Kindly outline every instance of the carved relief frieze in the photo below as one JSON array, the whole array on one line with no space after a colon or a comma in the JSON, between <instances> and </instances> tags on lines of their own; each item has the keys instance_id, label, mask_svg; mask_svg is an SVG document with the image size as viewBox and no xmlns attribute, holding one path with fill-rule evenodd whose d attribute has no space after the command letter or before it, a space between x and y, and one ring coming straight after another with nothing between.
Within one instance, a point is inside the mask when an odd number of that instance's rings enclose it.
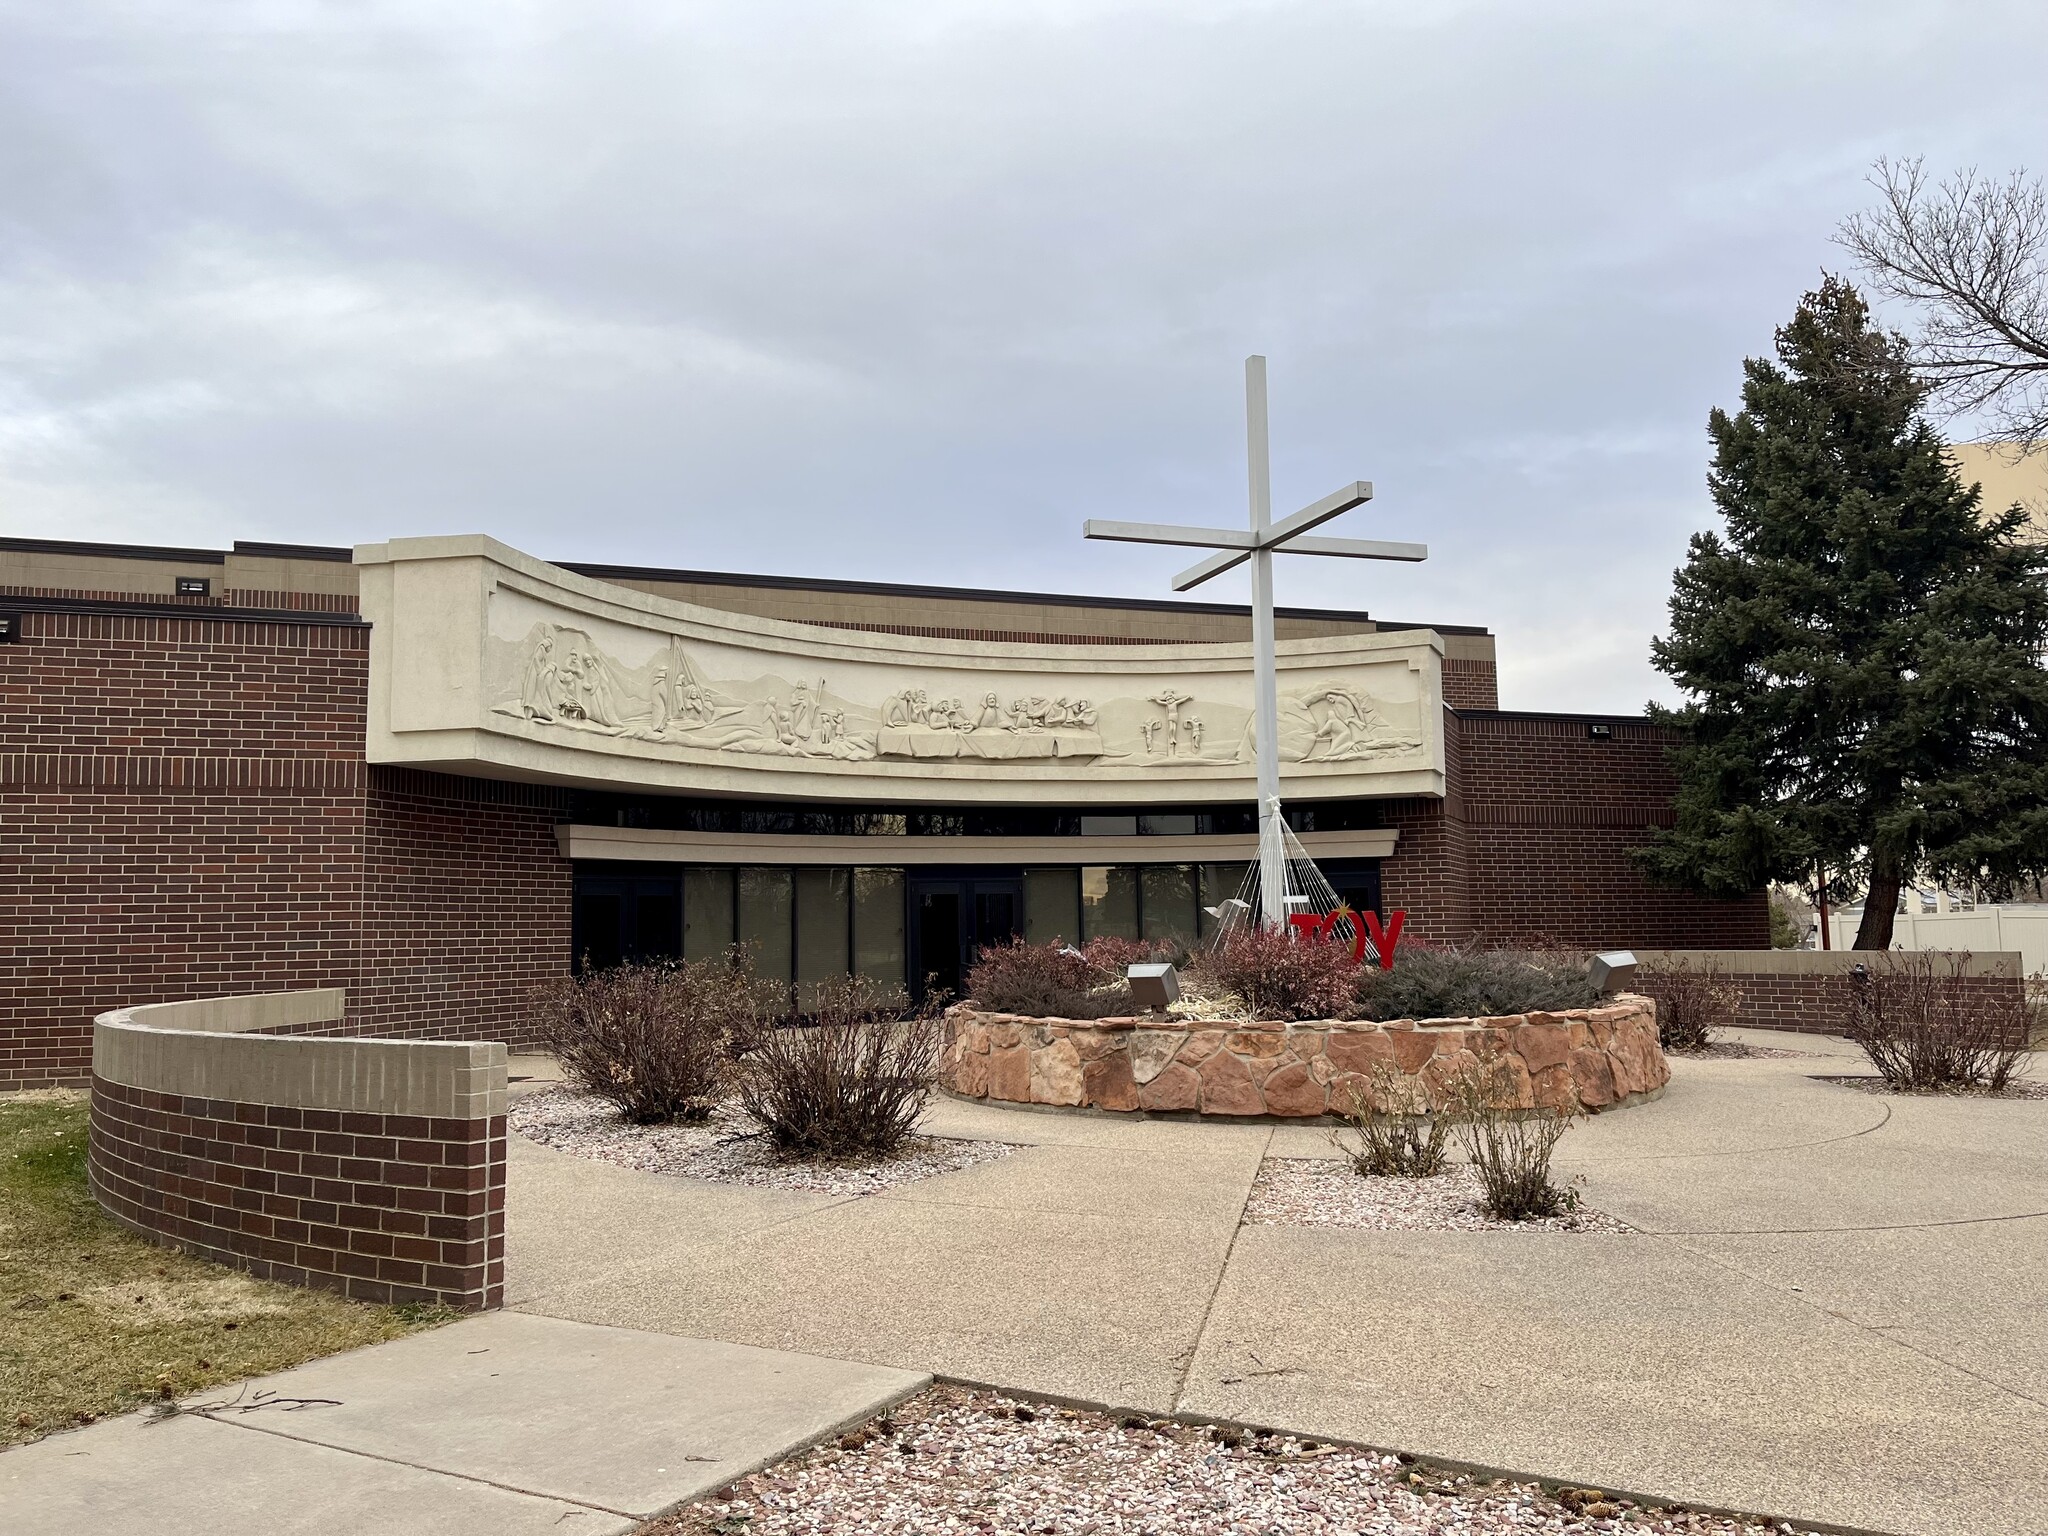
<instances>
[{"instance_id":1,"label":"carved relief frieze","mask_svg":"<svg viewBox=\"0 0 2048 1536\"><path fill-rule=\"evenodd\" d=\"M377 761L460 762L463 751L502 756L520 772L746 791L749 772L802 773L806 792L855 794L922 775L975 798L998 798L1002 785L1033 787L1041 799L1099 784L1103 793L1209 794L1251 776L1255 753L1248 654L1234 646L980 645L831 630L690 607L565 573L483 540L422 540L375 547L364 589L389 702L376 734ZM1440 642L1423 632L1404 639L1366 634L1282 646L1280 677L1280 759L1345 794L1384 780L1397 794L1441 791ZM472 691L428 680L461 663L457 615L467 608L481 631ZM431 733L481 730L468 746ZM489 748L492 734L525 745Z\"/></svg>"}]
</instances>

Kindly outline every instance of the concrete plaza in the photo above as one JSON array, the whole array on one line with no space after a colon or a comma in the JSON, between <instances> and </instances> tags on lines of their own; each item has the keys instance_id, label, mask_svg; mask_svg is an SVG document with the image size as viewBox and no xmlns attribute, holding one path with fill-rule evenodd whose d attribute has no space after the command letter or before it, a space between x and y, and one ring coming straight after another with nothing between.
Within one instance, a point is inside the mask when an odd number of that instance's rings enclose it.
<instances>
[{"instance_id":1,"label":"concrete plaza","mask_svg":"<svg viewBox=\"0 0 2048 1536\"><path fill-rule=\"evenodd\" d=\"M888 1365L1162 1413L1215 1415L1617 1489L1853 1526L1912 1533L2048 1532L2048 1283L2048 1102L1884 1097L1814 1079L1868 1070L1841 1042L1750 1034L1751 1042L1816 1053L1810 1060L1678 1061L1663 1100L1581 1123L1558 1155L1591 1204L1640 1229L1627 1235L1356 1231L1238 1224L1262 1158L1329 1155L1318 1130L1135 1121L940 1103L932 1130L1024 1143L1006 1159L860 1199L738 1188L629 1172L521 1143L513 1149L510 1304L530 1312Z\"/></svg>"},{"instance_id":2,"label":"concrete plaza","mask_svg":"<svg viewBox=\"0 0 2048 1536\"><path fill-rule=\"evenodd\" d=\"M1009 1157L862 1198L754 1189L628 1171L513 1139L510 1310L252 1382L243 1394L332 1399L328 1406L113 1420L0 1454L0 1527L33 1536L381 1530L400 1536L570 1530L611 1534L884 1407L936 1374L1145 1411L1226 1418L1627 1492L1910 1536L2048 1533L2048 1286L2048 1102L1892 1098L1815 1079L1862 1066L1839 1042L1748 1036L1812 1058L1677 1062L1664 1099L1580 1124L1559 1152L1590 1204L1637 1228L1628 1234L1344 1230L1239 1224L1262 1159L1328 1155L1322 1133L1306 1127L1151 1122L938 1103L931 1130L1018 1143Z\"/></svg>"}]
</instances>

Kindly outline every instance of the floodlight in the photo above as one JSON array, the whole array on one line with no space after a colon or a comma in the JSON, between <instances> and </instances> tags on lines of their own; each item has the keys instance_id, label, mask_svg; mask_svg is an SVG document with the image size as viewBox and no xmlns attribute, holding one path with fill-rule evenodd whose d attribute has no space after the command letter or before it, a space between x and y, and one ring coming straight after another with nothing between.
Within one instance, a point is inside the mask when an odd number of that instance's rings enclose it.
<instances>
[{"instance_id":1,"label":"floodlight","mask_svg":"<svg viewBox=\"0 0 2048 1536\"><path fill-rule=\"evenodd\" d=\"M1181 994L1175 965L1164 963L1134 964L1127 967L1127 982L1134 1001L1148 1011L1163 1011L1171 1004L1179 1000Z\"/></svg>"}]
</instances>

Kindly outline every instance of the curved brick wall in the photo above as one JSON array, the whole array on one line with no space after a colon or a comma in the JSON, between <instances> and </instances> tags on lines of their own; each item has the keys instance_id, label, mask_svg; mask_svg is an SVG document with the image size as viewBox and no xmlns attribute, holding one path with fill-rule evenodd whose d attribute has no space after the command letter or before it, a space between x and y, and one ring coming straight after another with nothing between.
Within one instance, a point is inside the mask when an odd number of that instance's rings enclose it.
<instances>
[{"instance_id":1,"label":"curved brick wall","mask_svg":"<svg viewBox=\"0 0 2048 1536\"><path fill-rule=\"evenodd\" d=\"M498 1307L503 1299L506 1053L503 1043L456 1044L322 1037L307 1033L344 1018L341 988L146 1006L110 1012L95 1020L88 1174L94 1197L118 1222L147 1237L258 1275L378 1302L435 1301L466 1310Z\"/></svg>"},{"instance_id":2,"label":"curved brick wall","mask_svg":"<svg viewBox=\"0 0 2048 1536\"><path fill-rule=\"evenodd\" d=\"M1440 1109L1459 1076L1472 1070L1509 1085L1502 1107L1598 1110L1660 1093L1670 1075L1657 1036L1654 1002L1625 995L1605 1007L1494 1018L1376 1022L1326 1021L1215 1026L1141 1017L1080 1021L981 1012L964 1003L950 1011L940 1079L946 1090L970 1099L1121 1111L1191 1112L1206 1116L1316 1118L1348 1105L1354 1092L1369 1093L1377 1068L1394 1070L1415 1098Z\"/></svg>"}]
</instances>

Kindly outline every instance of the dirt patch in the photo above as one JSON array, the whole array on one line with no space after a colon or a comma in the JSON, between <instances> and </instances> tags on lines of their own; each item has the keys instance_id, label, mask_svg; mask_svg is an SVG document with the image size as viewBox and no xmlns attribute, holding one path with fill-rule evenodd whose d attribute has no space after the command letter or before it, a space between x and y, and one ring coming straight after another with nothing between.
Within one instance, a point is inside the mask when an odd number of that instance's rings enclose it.
<instances>
[{"instance_id":1,"label":"dirt patch","mask_svg":"<svg viewBox=\"0 0 2048 1536\"><path fill-rule=\"evenodd\" d=\"M1873 1094L1918 1098L1937 1098L1987 1100L2048 1100L2048 1084L2031 1080L2012 1081L2001 1093L1979 1088L1925 1089L1894 1088L1881 1077L1868 1075L1815 1075L1812 1080L1834 1084Z\"/></svg>"}]
</instances>

